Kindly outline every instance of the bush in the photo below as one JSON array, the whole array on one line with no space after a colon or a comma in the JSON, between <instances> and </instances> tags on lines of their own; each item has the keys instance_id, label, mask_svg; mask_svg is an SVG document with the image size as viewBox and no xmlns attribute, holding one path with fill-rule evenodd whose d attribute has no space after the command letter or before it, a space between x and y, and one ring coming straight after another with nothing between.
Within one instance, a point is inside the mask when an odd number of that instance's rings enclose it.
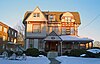
<instances>
[{"instance_id":1,"label":"bush","mask_svg":"<svg viewBox=\"0 0 100 64\"><path fill-rule=\"evenodd\" d=\"M10 50L6 50L8 54L8 57L10 57L14 52Z\"/></svg>"},{"instance_id":2,"label":"bush","mask_svg":"<svg viewBox=\"0 0 100 64\"><path fill-rule=\"evenodd\" d=\"M23 52L22 51L18 51L14 53L18 56L22 56Z\"/></svg>"},{"instance_id":3,"label":"bush","mask_svg":"<svg viewBox=\"0 0 100 64\"><path fill-rule=\"evenodd\" d=\"M79 55L86 54L86 50L82 49L74 49L70 51L70 56L74 56L79 57L81 56Z\"/></svg>"},{"instance_id":4,"label":"bush","mask_svg":"<svg viewBox=\"0 0 100 64\"><path fill-rule=\"evenodd\" d=\"M35 57L39 56L39 50L35 48L28 48L25 53L26 53L27 56L31 56Z\"/></svg>"},{"instance_id":5,"label":"bush","mask_svg":"<svg viewBox=\"0 0 100 64\"><path fill-rule=\"evenodd\" d=\"M62 54L65 55L69 56L70 55L68 51L66 51Z\"/></svg>"},{"instance_id":6,"label":"bush","mask_svg":"<svg viewBox=\"0 0 100 64\"><path fill-rule=\"evenodd\" d=\"M47 53L43 51L39 51L39 55L42 55L47 56Z\"/></svg>"},{"instance_id":7,"label":"bush","mask_svg":"<svg viewBox=\"0 0 100 64\"><path fill-rule=\"evenodd\" d=\"M0 54L1 56L4 51L3 49L0 49Z\"/></svg>"},{"instance_id":8,"label":"bush","mask_svg":"<svg viewBox=\"0 0 100 64\"><path fill-rule=\"evenodd\" d=\"M87 50L86 55L85 57L94 58L100 58L100 53L93 53L88 51Z\"/></svg>"}]
</instances>

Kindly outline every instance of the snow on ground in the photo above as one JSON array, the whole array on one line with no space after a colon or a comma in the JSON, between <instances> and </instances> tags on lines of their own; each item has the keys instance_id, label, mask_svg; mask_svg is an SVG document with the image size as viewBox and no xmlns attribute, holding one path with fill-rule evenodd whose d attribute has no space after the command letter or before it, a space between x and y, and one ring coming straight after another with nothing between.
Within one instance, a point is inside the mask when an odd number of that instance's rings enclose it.
<instances>
[{"instance_id":1,"label":"snow on ground","mask_svg":"<svg viewBox=\"0 0 100 64\"><path fill-rule=\"evenodd\" d=\"M62 63L60 64L100 64L100 58L87 58L75 57L69 57L65 56L62 56L55 58Z\"/></svg>"},{"instance_id":2,"label":"snow on ground","mask_svg":"<svg viewBox=\"0 0 100 64\"><path fill-rule=\"evenodd\" d=\"M27 56L27 59L25 60L8 60L1 58L0 59L0 64L49 64L50 62L48 58L44 56L38 57L33 57Z\"/></svg>"},{"instance_id":3,"label":"snow on ground","mask_svg":"<svg viewBox=\"0 0 100 64\"><path fill-rule=\"evenodd\" d=\"M93 53L100 53L100 49L88 49L90 50L86 50Z\"/></svg>"}]
</instances>

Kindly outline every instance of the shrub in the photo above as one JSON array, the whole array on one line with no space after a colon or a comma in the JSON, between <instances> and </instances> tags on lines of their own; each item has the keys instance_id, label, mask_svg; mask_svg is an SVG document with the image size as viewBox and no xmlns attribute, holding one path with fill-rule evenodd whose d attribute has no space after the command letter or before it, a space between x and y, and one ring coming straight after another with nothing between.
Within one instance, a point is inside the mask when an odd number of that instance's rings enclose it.
<instances>
[{"instance_id":1,"label":"shrub","mask_svg":"<svg viewBox=\"0 0 100 64\"><path fill-rule=\"evenodd\" d=\"M1 56L4 51L3 49L0 49L0 54Z\"/></svg>"},{"instance_id":2,"label":"shrub","mask_svg":"<svg viewBox=\"0 0 100 64\"><path fill-rule=\"evenodd\" d=\"M94 58L100 58L100 53L93 53L88 51L87 50L86 55L85 57Z\"/></svg>"},{"instance_id":3,"label":"shrub","mask_svg":"<svg viewBox=\"0 0 100 64\"><path fill-rule=\"evenodd\" d=\"M23 52L22 51L18 51L14 53L18 56L22 56Z\"/></svg>"},{"instance_id":4,"label":"shrub","mask_svg":"<svg viewBox=\"0 0 100 64\"><path fill-rule=\"evenodd\" d=\"M8 57L10 57L14 52L10 50L6 50L8 54Z\"/></svg>"},{"instance_id":5,"label":"shrub","mask_svg":"<svg viewBox=\"0 0 100 64\"><path fill-rule=\"evenodd\" d=\"M47 53L43 51L39 51L39 55L42 55L47 56Z\"/></svg>"},{"instance_id":6,"label":"shrub","mask_svg":"<svg viewBox=\"0 0 100 64\"><path fill-rule=\"evenodd\" d=\"M39 56L39 50L35 48L28 48L25 53L26 53L27 56L31 56L35 57Z\"/></svg>"},{"instance_id":7,"label":"shrub","mask_svg":"<svg viewBox=\"0 0 100 64\"><path fill-rule=\"evenodd\" d=\"M78 57L82 54L85 54L86 52L86 50L82 49L74 49L70 51L70 56L74 56Z\"/></svg>"},{"instance_id":8,"label":"shrub","mask_svg":"<svg viewBox=\"0 0 100 64\"><path fill-rule=\"evenodd\" d=\"M66 51L62 54L65 55L69 56L70 55L68 51Z\"/></svg>"}]
</instances>

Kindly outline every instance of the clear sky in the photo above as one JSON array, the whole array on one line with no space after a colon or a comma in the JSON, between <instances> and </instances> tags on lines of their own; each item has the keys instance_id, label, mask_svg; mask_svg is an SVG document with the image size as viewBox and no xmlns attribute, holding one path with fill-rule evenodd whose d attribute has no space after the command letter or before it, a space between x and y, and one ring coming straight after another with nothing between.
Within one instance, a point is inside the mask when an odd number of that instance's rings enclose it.
<instances>
[{"instance_id":1,"label":"clear sky","mask_svg":"<svg viewBox=\"0 0 100 64\"><path fill-rule=\"evenodd\" d=\"M75 12L75 11L80 13L81 23L82 23L79 28L79 36L85 36L95 39L93 40L97 40L100 41L100 16L97 16L100 15L100 0L0 0L0 21L1 21L10 26L13 27L19 22L22 22L23 17L25 12L28 11L33 11L36 6L40 6L38 7L43 11L68 11ZM84 28L84 26L90 23L96 16L98 17L88 26Z\"/></svg>"}]
</instances>

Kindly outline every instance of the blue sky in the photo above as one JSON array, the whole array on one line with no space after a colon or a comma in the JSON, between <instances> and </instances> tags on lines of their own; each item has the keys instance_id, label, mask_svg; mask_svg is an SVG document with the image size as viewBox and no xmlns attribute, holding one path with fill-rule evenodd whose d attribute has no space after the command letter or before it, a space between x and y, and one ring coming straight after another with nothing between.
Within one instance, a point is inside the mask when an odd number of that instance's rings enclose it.
<instances>
[{"instance_id":1,"label":"blue sky","mask_svg":"<svg viewBox=\"0 0 100 64\"><path fill-rule=\"evenodd\" d=\"M100 16L97 15L100 15L100 0L0 0L0 21L1 21L8 25L12 27L14 27L17 23L22 21L24 14L27 11L33 11L36 6L39 6L42 11L46 11L44 10L49 11L47 10L52 11L68 11L75 12L75 11L80 13L81 23L82 23L79 28L79 36L86 36L94 39L95 40L96 40L100 41ZM96 16L98 16L96 20L95 18L95 21L85 28L83 27L92 21Z\"/></svg>"}]
</instances>

